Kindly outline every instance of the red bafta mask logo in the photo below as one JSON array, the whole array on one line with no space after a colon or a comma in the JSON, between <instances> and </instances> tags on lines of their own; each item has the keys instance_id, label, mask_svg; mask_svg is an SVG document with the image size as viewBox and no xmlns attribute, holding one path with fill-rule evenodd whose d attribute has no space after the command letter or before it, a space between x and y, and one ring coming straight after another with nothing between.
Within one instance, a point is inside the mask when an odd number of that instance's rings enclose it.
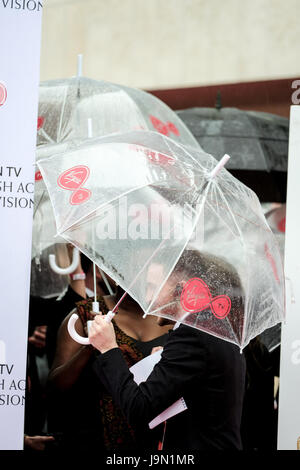
<instances>
[{"instance_id":1,"label":"red bafta mask logo","mask_svg":"<svg viewBox=\"0 0 300 470\"><path fill-rule=\"evenodd\" d=\"M144 152L151 162L152 162L161 166L172 165L177 161L172 157L162 153L147 149L145 149Z\"/></svg>"},{"instance_id":2,"label":"red bafta mask logo","mask_svg":"<svg viewBox=\"0 0 300 470\"><path fill-rule=\"evenodd\" d=\"M35 172L35 181L39 181L43 179L42 176L41 172L39 170Z\"/></svg>"},{"instance_id":3,"label":"red bafta mask logo","mask_svg":"<svg viewBox=\"0 0 300 470\"><path fill-rule=\"evenodd\" d=\"M72 191L72 193L69 201L71 205L78 205L83 203L87 201L91 196L91 191L87 189L82 187L88 178L90 173L90 171L88 167L84 165L80 165L71 168L63 172L59 177L57 181L58 185L63 189L67 190Z\"/></svg>"},{"instance_id":4,"label":"red bafta mask logo","mask_svg":"<svg viewBox=\"0 0 300 470\"><path fill-rule=\"evenodd\" d=\"M229 314L231 307L231 302L230 298L226 295L220 295L213 298L209 289L209 288L203 280L199 278L191 278L184 286L181 295L180 301L182 306L185 311L193 313L199 313L199 312L209 308L211 309L214 316L219 319L223 319Z\"/></svg>"},{"instance_id":5,"label":"red bafta mask logo","mask_svg":"<svg viewBox=\"0 0 300 470\"><path fill-rule=\"evenodd\" d=\"M160 133L164 135L168 136L172 133L176 136L180 135L178 128L176 127L174 123L170 122L162 122L161 120L154 116L150 115L150 120L154 128Z\"/></svg>"},{"instance_id":6,"label":"red bafta mask logo","mask_svg":"<svg viewBox=\"0 0 300 470\"><path fill-rule=\"evenodd\" d=\"M5 86L1 81L0 83L0 106L4 105L6 101L7 97L7 91Z\"/></svg>"},{"instance_id":7,"label":"red bafta mask logo","mask_svg":"<svg viewBox=\"0 0 300 470\"><path fill-rule=\"evenodd\" d=\"M37 125L37 130L39 130L43 127L44 123L44 117L42 116L38 116Z\"/></svg>"}]
</instances>

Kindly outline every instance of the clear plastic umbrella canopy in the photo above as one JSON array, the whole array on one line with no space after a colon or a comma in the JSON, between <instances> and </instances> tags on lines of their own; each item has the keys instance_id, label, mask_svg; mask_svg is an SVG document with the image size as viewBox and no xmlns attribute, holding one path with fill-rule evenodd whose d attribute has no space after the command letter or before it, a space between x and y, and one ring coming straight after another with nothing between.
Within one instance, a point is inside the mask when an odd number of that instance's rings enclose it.
<instances>
[{"instance_id":1,"label":"clear plastic umbrella canopy","mask_svg":"<svg viewBox=\"0 0 300 470\"><path fill-rule=\"evenodd\" d=\"M138 131L91 140L68 152L38 162L53 205L58 233L65 239L75 245L128 292L141 306L145 313L175 320L207 332L244 348L251 339L284 319L284 282L283 269L277 242L267 223L257 196L224 168L213 177L213 173L218 161L199 149L184 146L159 133Z\"/></svg>"},{"instance_id":2,"label":"clear plastic umbrella canopy","mask_svg":"<svg viewBox=\"0 0 300 470\"><path fill-rule=\"evenodd\" d=\"M172 138L176 141L186 145L190 145L199 148L198 142L180 118L164 103L153 95L144 91L104 81L93 80L85 77L75 77L70 79L54 80L42 82L39 88L38 125L37 146L63 142L73 140L83 140L89 137L88 132L88 119L92 120L93 133L94 137L113 133L126 132L132 130L142 129L156 131Z\"/></svg>"},{"instance_id":3,"label":"clear plastic umbrella canopy","mask_svg":"<svg viewBox=\"0 0 300 470\"><path fill-rule=\"evenodd\" d=\"M148 129L172 136L175 140L186 145L200 147L196 140L183 122L168 106L151 94L138 89L131 88L103 81L98 81L83 77L76 77L68 79L46 81L40 84L39 91L37 146L36 161L54 154L63 152L82 141L92 136L97 137L117 132L138 129ZM33 236L32 257L39 259L42 251L55 243L59 243L63 240L53 238L55 224L48 194L40 174L37 171L35 189L35 207L33 225Z\"/></svg>"}]
</instances>

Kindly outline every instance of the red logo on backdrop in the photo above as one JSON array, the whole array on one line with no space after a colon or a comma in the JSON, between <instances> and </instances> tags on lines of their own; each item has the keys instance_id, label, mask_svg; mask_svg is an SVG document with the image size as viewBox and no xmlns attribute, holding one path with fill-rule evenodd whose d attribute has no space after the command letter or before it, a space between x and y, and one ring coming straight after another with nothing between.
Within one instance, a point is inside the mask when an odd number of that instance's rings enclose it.
<instances>
[{"instance_id":1,"label":"red logo on backdrop","mask_svg":"<svg viewBox=\"0 0 300 470\"><path fill-rule=\"evenodd\" d=\"M43 116L39 116L38 118L37 125L37 130L41 129L43 126L44 122L44 118Z\"/></svg>"},{"instance_id":2,"label":"red logo on backdrop","mask_svg":"<svg viewBox=\"0 0 300 470\"><path fill-rule=\"evenodd\" d=\"M42 180L42 175L40 171L36 171L35 176L35 181L39 181Z\"/></svg>"},{"instance_id":3,"label":"red logo on backdrop","mask_svg":"<svg viewBox=\"0 0 300 470\"><path fill-rule=\"evenodd\" d=\"M0 106L4 105L5 101L6 103L7 95L7 90L4 84L0 82Z\"/></svg>"},{"instance_id":4,"label":"red logo on backdrop","mask_svg":"<svg viewBox=\"0 0 300 470\"><path fill-rule=\"evenodd\" d=\"M91 191L87 189L82 187L88 178L90 173L89 167L83 165L79 165L71 168L63 172L59 177L57 181L59 186L63 189L68 190L73 192L70 198L70 204L75 205L81 204L89 199L91 195Z\"/></svg>"},{"instance_id":5,"label":"red logo on backdrop","mask_svg":"<svg viewBox=\"0 0 300 470\"><path fill-rule=\"evenodd\" d=\"M177 136L181 135L180 134L179 131L176 126L172 122L168 122L164 123L154 116L150 115L150 119L153 126L158 132L163 134L167 136L171 133L172 133Z\"/></svg>"},{"instance_id":6,"label":"red logo on backdrop","mask_svg":"<svg viewBox=\"0 0 300 470\"><path fill-rule=\"evenodd\" d=\"M226 295L220 295L213 298L211 294L209 288L204 281L199 278L191 278L184 286L181 295L180 301L182 306L185 311L193 313L197 313L206 309L209 308L211 309L214 316L219 319L223 319L229 314L231 307L231 302L230 298Z\"/></svg>"}]
</instances>

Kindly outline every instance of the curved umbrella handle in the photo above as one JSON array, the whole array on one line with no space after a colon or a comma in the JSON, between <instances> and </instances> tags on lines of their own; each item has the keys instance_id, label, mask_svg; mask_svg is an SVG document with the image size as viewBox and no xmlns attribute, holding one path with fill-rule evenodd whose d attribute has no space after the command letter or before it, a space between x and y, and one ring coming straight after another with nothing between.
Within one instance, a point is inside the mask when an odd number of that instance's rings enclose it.
<instances>
[{"instance_id":1,"label":"curved umbrella handle","mask_svg":"<svg viewBox=\"0 0 300 470\"><path fill-rule=\"evenodd\" d=\"M73 340L83 345L89 345L90 343L89 338L87 337L83 337L78 334L75 329L75 324L78 318L79 318L78 315L74 313L75 314L72 314L69 320L67 325L68 331Z\"/></svg>"},{"instance_id":2,"label":"curved umbrella handle","mask_svg":"<svg viewBox=\"0 0 300 470\"><path fill-rule=\"evenodd\" d=\"M83 337L81 336L76 332L75 325L76 322L79 317L75 312L74 314L72 314L69 320L67 325L68 331L73 340L83 345L89 345L90 341L88 337ZM115 313L109 311L105 317L105 321L107 322L111 321L115 314ZM89 324L91 323L91 320L87 322L89 329Z\"/></svg>"},{"instance_id":3,"label":"curved umbrella handle","mask_svg":"<svg viewBox=\"0 0 300 470\"><path fill-rule=\"evenodd\" d=\"M52 270L58 274L59 274L63 275L72 273L77 267L79 263L80 258L78 249L74 247L73 250L73 255L72 262L70 266L66 268L62 268L58 266L57 266L54 254L50 254L49 257L49 263Z\"/></svg>"}]
</instances>

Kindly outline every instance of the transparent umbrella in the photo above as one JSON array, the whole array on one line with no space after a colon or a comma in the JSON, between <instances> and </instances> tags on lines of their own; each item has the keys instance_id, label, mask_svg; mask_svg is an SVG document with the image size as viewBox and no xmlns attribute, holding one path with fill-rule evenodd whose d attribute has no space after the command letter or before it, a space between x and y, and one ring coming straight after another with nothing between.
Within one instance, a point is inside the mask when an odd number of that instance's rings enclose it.
<instances>
[{"instance_id":1,"label":"transparent umbrella","mask_svg":"<svg viewBox=\"0 0 300 470\"><path fill-rule=\"evenodd\" d=\"M140 90L104 81L98 81L79 76L73 78L41 82L39 89L37 144L37 160L48 157L53 154L63 152L82 141L92 136L97 137L117 132L138 129L148 129L159 132L165 135L172 135L174 139L186 145L199 147L199 145L188 129L178 116L168 106L151 94ZM47 193L41 175L37 172L35 191L35 210L33 224L33 239L32 256L38 259L42 251L55 243L60 243L60 239L53 240L53 228L55 224Z\"/></svg>"},{"instance_id":2,"label":"transparent umbrella","mask_svg":"<svg viewBox=\"0 0 300 470\"><path fill-rule=\"evenodd\" d=\"M275 238L267 223L257 196L223 168L217 174L218 160L196 148L185 147L158 133L138 131L131 133L113 135L91 140L61 157L55 155L38 163L51 199L59 235L75 245L120 285L140 304L146 315L151 314L181 322L236 344L242 349L256 336L266 329L282 321L284 317L284 278L280 255ZM118 303L111 313L117 311ZM212 227L215 235L211 236Z\"/></svg>"}]
</instances>

